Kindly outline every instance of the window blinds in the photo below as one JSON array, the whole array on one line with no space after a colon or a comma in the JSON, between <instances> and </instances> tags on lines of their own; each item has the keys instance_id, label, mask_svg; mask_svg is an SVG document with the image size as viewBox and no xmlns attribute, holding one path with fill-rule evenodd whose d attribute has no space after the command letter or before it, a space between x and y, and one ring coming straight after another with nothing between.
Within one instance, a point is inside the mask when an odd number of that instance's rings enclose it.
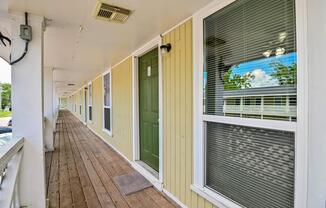
<instances>
[{"instance_id":1,"label":"window blinds","mask_svg":"<svg viewBox=\"0 0 326 208\"><path fill-rule=\"evenodd\" d=\"M238 0L204 19L204 51L205 55L204 76L204 114L226 116L230 114L241 117L243 115L259 115L263 118L270 116L279 117L285 117L289 120L296 117L296 107L290 108L286 101L281 112L277 113L273 113L271 106L268 111L264 111L263 104L259 105L255 105L256 109L242 109L235 106L226 106L225 101L230 98L239 98L241 99L259 93L260 98L266 95L282 95L287 100L289 95L296 95L296 40L295 17L295 7L294 0L277 0L273 1L259 0Z\"/></svg>"},{"instance_id":2,"label":"window blinds","mask_svg":"<svg viewBox=\"0 0 326 208\"><path fill-rule=\"evenodd\" d=\"M252 208L288 208L293 207L294 199L294 133L290 132L264 129L219 123L206 122L206 139L207 143L206 148L206 186L218 192L245 207Z\"/></svg>"},{"instance_id":3,"label":"window blinds","mask_svg":"<svg viewBox=\"0 0 326 208\"><path fill-rule=\"evenodd\" d=\"M106 130L111 131L111 109L109 108L104 108L104 125L105 129L108 129Z\"/></svg>"}]
</instances>

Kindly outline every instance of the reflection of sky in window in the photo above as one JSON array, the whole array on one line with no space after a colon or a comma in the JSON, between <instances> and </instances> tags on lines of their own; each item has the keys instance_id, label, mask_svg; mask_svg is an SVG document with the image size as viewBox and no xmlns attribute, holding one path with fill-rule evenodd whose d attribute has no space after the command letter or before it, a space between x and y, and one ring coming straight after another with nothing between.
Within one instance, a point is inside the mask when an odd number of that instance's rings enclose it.
<instances>
[{"instance_id":1,"label":"reflection of sky in window","mask_svg":"<svg viewBox=\"0 0 326 208\"><path fill-rule=\"evenodd\" d=\"M279 86L278 80L272 77L271 75L274 71L275 70L271 65L271 64L279 62L286 66L289 66L295 63L297 58L296 52L293 52L288 54L277 56L269 57L247 62L244 62L237 65L232 66L233 71L232 73L233 75L238 74L242 76L249 72L253 74L256 77L249 83L251 83L251 87L255 88L256 87L262 87ZM204 72L203 75L204 82L204 86L206 86L207 78L207 72Z\"/></svg>"},{"instance_id":2,"label":"reflection of sky in window","mask_svg":"<svg viewBox=\"0 0 326 208\"><path fill-rule=\"evenodd\" d=\"M296 62L296 53L294 52L292 53L291 53L279 56L275 56L267 58L260 59L252 61L242 63L234 67L234 69L233 73L236 74L243 75L249 72L251 72L255 70L260 69L266 73L268 75L272 74L274 70L275 69L270 66L272 63L278 62L282 62L281 63L287 66L291 65Z\"/></svg>"}]
</instances>

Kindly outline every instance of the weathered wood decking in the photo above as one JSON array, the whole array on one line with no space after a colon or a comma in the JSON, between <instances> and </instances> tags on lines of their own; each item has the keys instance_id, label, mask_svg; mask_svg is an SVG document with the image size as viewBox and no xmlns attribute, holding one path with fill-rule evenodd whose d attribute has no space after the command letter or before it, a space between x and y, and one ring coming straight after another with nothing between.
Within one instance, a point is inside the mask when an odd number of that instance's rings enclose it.
<instances>
[{"instance_id":1,"label":"weathered wood decking","mask_svg":"<svg viewBox=\"0 0 326 208\"><path fill-rule=\"evenodd\" d=\"M49 199L50 207L61 208L84 208L88 207L93 208L128 207L150 208L163 207L176 207L170 202L164 196L153 188L148 188L142 191L126 196L121 194L113 182L112 177L134 171L127 161L122 158L111 148L95 135L68 111L60 111L55 138L55 151L46 154L47 195Z\"/></svg>"}]
</instances>

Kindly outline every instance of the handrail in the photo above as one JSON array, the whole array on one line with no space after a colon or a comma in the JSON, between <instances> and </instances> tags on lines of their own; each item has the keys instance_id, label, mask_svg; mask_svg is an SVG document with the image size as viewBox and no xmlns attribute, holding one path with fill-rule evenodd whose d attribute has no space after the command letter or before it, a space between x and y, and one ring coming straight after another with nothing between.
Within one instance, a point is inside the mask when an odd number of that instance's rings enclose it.
<instances>
[{"instance_id":1,"label":"handrail","mask_svg":"<svg viewBox=\"0 0 326 208\"><path fill-rule=\"evenodd\" d=\"M19 207L18 188L17 190L18 182L18 178L21 160L22 159L24 140L23 138L12 138L7 144L0 149L0 172L1 174L5 173L4 177L0 186L0 208L14 208Z\"/></svg>"}]
</instances>

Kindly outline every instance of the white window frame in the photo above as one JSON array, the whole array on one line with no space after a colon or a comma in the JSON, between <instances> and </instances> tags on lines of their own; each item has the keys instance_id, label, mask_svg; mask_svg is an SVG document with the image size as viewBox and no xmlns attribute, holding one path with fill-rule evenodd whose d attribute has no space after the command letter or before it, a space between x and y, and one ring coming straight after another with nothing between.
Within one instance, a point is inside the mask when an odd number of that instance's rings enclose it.
<instances>
[{"instance_id":1,"label":"white window frame","mask_svg":"<svg viewBox=\"0 0 326 208\"><path fill-rule=\"evenodd\" d=\"M307 57L307 44L306 40L307 34L307 25L306 2L303 0L296 0L297 58L297 65L299 70L297 72L297 122L254 119L204 115L202 102L203 98L203 70L204 56L203 49L203 20L207 17L235 1L236 0L216 0L211 3L193 15L193 55L194 59L193 90L194 94L193 99L194 129L193 146L194 160L193 173L194 175L191 187L192 190L215 205L222 208L240 208L240 206L217 192L213 191L205 186L205 140L204 123L208 121L215 122L253 127L291 131L295 133L295 195L294 208L306 208L307 202L307 161L308 113L308 92L307 88L308 84Z\"/></svg>"},{"instance_id":2,"label":"white window frame","mask_svg":"<svg viewBox=\"0 0 326 208\"><path fill-rule=\"evenodd\" d=\"M112 133L113 130L112 127L113 127L112 122L112 117L113 113L112 106L112 72L110 67L109 69L102 74L102 116L102 124L103 122L102 130L110 136L114 135ZM104 92L105 94L104 85L104 76L108 74L110 74L109 78L110 86L110 104L109 106L105 106L104 101ZM110 110L110 130L106 129L105 126L105 113L104 109L106 108L109 108Z\"/></svg>"},{"instance_id":3,"label":"white window frame","mask_svg":"<svg viewBox=\"0 0 326 208\"><path fill-rule=\"evenodd\" d=\"M93 106L93 84L91 80L88 84L88 106L87 111L88 115L87 116L88 122L92 123L93 121L93 109L92 104ZM92 119L90 119L89 112L89 107L92 107L92 114ZM91 95L90 97L90 93L91 91Z\"/></svg>"}]
</instances>

